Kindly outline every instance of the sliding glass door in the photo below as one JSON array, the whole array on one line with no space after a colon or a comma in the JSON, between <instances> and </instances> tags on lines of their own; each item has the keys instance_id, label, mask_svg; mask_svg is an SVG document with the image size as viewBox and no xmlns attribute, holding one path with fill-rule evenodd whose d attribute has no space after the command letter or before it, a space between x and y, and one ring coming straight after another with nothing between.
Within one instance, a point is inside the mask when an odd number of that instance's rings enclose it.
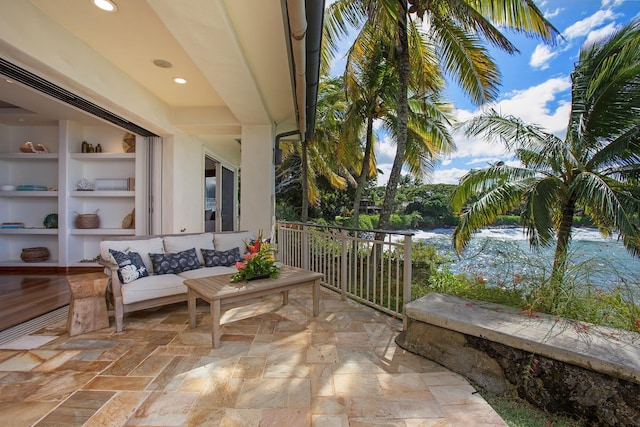
<instances>
[{"instance_id":1,"label":"sliding glass door","mask_svg":"<svg viewBox=\"0 0 640 427\"><path fill-rule=\"evenodd\" d=\"M204 219L205 231L209 232L230 231L235 230L237 225L236 216L237 209L236 174L234 170L223 165L208 155L205 158L205 190L204 199L205 210Z\"/></svg>"}]
</instances>

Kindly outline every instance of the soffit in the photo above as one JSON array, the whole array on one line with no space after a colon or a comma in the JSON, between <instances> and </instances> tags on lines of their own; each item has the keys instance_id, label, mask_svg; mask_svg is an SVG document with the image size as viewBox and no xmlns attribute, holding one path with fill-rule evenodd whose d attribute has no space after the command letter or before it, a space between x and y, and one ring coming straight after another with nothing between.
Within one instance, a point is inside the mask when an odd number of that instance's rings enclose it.
<instances>
[{"instance_id":1,"label":"soffit","mask_svg":"<svg viewBox=\"0 0 640 427\"><path fill-rule=\"evenodd\" d=\"M185 111L201 110L200 123L185 123L184 131L188 133L229 133L231 118L235 118L236 132L240 125L249 124L279 123L290 120L295 124L295 107L282 0L152 0L116 0L118 13L106 13L94 8L89 0L29 0L40 10L148 90L173 110L176 118L185 117ZM174 65L169 70L153 65L153 59L165 59ZM175 76L184 76L189 82L185 85L177 85L171 81ZM206 116L208 111L225 111L226 115ZM179 120L175 125L181 127Z\"/></svg>"}]
</instances>

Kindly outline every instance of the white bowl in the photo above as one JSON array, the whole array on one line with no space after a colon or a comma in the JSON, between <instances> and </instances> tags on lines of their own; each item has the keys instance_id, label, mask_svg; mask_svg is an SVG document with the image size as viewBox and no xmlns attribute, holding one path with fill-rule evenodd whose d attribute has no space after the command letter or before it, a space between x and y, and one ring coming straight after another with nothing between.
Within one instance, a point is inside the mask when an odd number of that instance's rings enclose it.
<instances>
[{"instance_id":1,"label":"white bowl","mask_svg":"<svg viewBox=\"0 0 640 427\"><path fill-rule=\"evenodd\" d=\"M17 186L13 185L1 185L0 188L1 191L15 191L17 188Z\"/></svg>"}]
</instances>

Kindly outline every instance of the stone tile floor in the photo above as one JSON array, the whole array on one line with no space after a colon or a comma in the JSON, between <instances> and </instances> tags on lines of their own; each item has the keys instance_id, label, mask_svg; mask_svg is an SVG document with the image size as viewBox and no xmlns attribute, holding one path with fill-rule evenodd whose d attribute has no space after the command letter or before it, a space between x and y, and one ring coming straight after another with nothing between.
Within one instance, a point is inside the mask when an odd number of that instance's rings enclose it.
<instances>
[{"instance_id":1,"label":"stone tile floor","mask_svg":"<svg viewBox=\"0 0 640 427\"><path fill-rule=\"evenodd\" d=\"M65 322L61 321L20 340L15 349L0 349L0 426L243 426L329 427L352 426L506 426L504 422L464 378L424 358L404 351L395 345L394 339L401 327L400 321L352 301L343 301L333 292L323 289L320 317L312 318L310 290L291 291L289 305L282 307L279 295L253 300L249 304L229 308L223 315L222 341L220 349L212 349L207 304L198 305L198 328L189 329L186 303L126 315L124 332L116 333L112 318L110 328L74 337L67 336Z\"/></svg>"}]
</instances>

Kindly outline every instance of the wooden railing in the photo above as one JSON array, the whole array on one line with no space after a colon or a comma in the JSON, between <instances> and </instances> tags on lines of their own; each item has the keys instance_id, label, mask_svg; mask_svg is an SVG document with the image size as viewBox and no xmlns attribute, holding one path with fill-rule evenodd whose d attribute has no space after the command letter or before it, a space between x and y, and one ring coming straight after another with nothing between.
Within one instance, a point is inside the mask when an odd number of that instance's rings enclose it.
<instances>
[{"instance_id":1,"label":"wooden railing","mask_svg":"<svg viewBox=\"0 0 640 427\"><path fill-rule=\"evenodd\" d=\"M405 319L403 308L411 299L411 243L413 234L393 231L356 229L291 222L277 222L276 244L278 249L278 260L284 264L319 272L324 274L323 285L341 293L343 298L348 297L392 315Z\"/></svg>"}]
</instances>

